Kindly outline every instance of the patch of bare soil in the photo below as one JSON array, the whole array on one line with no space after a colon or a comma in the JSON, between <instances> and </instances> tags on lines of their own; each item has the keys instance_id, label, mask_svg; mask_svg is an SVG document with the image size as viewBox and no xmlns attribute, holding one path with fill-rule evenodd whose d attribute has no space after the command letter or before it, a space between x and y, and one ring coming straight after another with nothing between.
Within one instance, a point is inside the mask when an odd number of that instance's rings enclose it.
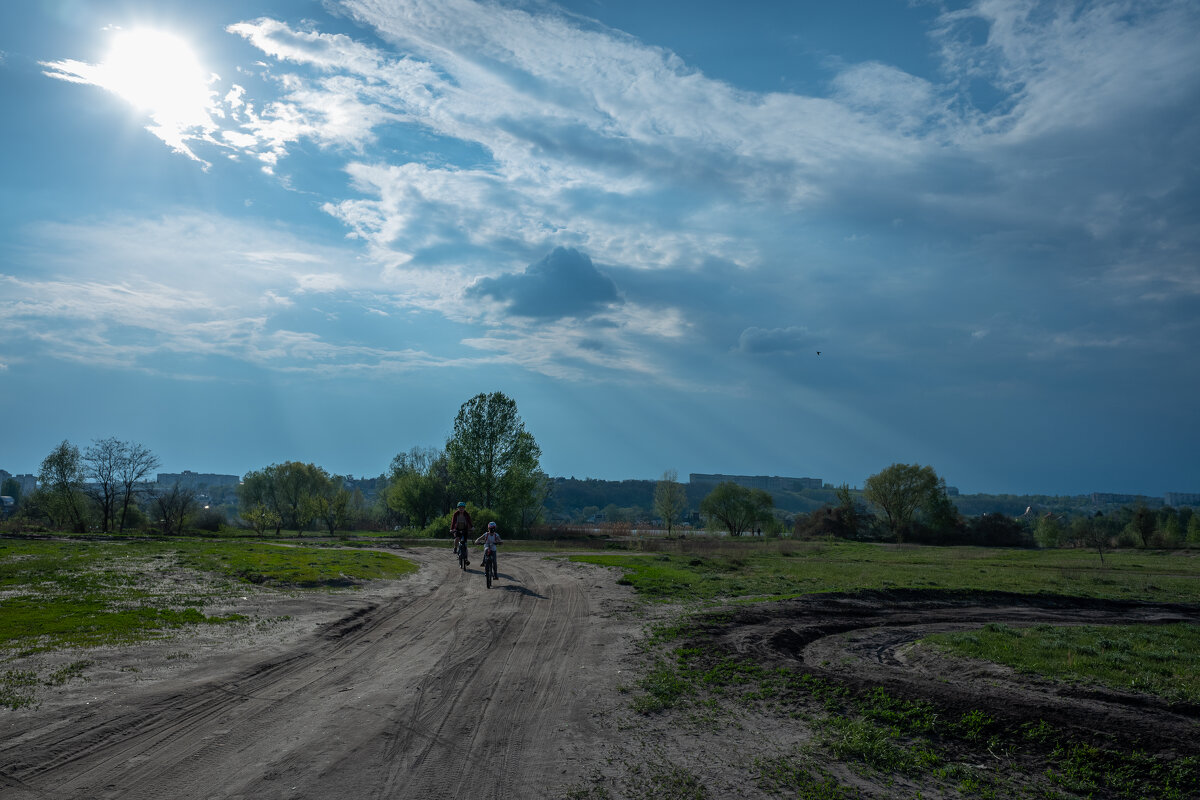
<instances>
[{"instance_id":1,"label":"patch of bare soil","mask_svg":"<svg viewBox=\"0 0 1200 800\"><path fill-rule=\"evenodd\" d=\"M1055 798L1200 797L1200 775L1193 760L1200 754L1200 709L1137 693L1037 679L996 665L952 657L915 642L931 633L973 629L994 621L1008 626L1200 622L1199 607L1008 595L922 592L884 592L837 596L824 595L776 603L720 609L701 614L693 631L658 654L669 675L675 648L686 648L694 693L667 710L626 718L623 739L608 760L574 796L594 799L767 797L840 798ZM856 727L856 699L870 698L877 688L899 701L928 709L951 730L965 714L986 722L982 735L890 734L887 720ZM1138 778L1115 780L1104 769L1126 769L1130 762L1105 761L1104 752L1131 754L1133 762L1168 788L1162 793L1141 790ZM724 683L717 672L735 662L754 667ZM1048 738L1031 737L1044 721L1055 732ZM759 690L782 672L789 677L766 692ZM1184 778L1162 776L1185 761ZM721 687L705 693L702 681L713 676Z\"/></svg>"},{"instance_id":2,"label":"patch of bare soil","mask_svg":"<svg viewBox=\"0 0 1200 800\"><path fill-rule=\"evenodd\" d=\"M1082 686L1035 678L998 665L950 656L928 647L913 647L913 643L931 634L974 629L994 621L1017 627L1037 625L1114 625L1200 622L1200 609L1190 606L989 593L966 596L960 593L894 592L810 598L739 611L714 639L736 652L751 653L763 664L792 663L807 672L859 689L882 687L895 696L929 701L948 712L984 711L993 718L1014 725L1041 720L1085 736L1096 734L1124 745L1166 755L1200 755L1200 707L1169 702L1159 697L1092 685Z\"/></svg>"},{"instance_id":3,"label":"patch of bare soil","mask_svg":"<svg viewBox=\"0 0 1200 800\"><path fill-rule=\"evenodd\" d=\"M561 796L603 757L596 743L611 739L612 710L625 702L617 691L639 624L632 621L630 594L602 570L530 554L501 554L499 581L489 590L477 562L464 573L446 551L404 551L423 567L416 575L351 594L305 594L277 600L258 595L210 613L236 611L274 624L209 629L189 638L87 653L86 681L73 681L43 697L36 708L0 713L0 794L7 800L106 798L514 798Z\"/></svg>"}]
</instances>

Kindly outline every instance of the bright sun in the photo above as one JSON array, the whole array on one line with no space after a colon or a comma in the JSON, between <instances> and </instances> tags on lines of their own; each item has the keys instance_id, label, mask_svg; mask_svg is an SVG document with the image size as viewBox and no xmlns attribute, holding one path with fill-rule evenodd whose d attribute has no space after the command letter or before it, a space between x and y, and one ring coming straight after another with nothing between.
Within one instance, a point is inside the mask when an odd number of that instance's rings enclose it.
<instances>
[{"instance_id":1,"label":"bright sun","mask_svg":"<svg viewBox=\"0 0 1200 800\"><path fill-rule=\"evenodd\" d=\"M178 128L204 124L209 121L208 111L212 101L209 79L192 49L184 40L172 34L152 29L136 29L116 32L106 58L99 66L103 73L102 82L107 88L150 115L161 125Z\"/></svg>"}]
</instances>

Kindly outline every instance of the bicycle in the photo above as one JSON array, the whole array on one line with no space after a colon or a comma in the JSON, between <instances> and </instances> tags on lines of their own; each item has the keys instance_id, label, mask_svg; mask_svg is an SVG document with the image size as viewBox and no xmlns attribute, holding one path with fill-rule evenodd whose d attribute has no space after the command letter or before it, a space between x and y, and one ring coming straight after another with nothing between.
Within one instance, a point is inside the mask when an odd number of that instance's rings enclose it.
<instances>
[{"instance_id":1,"label":"bicycle","mask_svg":"<svg viewBox=\"0 0 1200 800\"><path fill-rule=\"evenodd\" d=\"M461 570L465 571L469 564L468 555L468 545L465 537L456 545L459 564Z\"/></svg>"},{"instance_id":2,"label":"bicycle","mask_svg":"<svg viewBox=\"0 0 1200 800\"><path fill-rule=\"evenodd\" d=\"M493 579L498 578L496 563L496 555L494 549L487 549L484 554L483 565L487 588L491 588Z\"/></svg>"}]
</instances>

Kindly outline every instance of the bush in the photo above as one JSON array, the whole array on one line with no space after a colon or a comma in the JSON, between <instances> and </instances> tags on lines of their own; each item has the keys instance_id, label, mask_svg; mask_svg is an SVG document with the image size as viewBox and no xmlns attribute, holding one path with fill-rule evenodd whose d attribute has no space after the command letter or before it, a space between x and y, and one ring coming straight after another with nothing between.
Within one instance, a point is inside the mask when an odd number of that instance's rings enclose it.
<instances>
[{"instance_id":1,"label":"bush","mask_svg":"<svg viewBox=\"0 0 1200 800\"><path fill-rule=\"evenodd\" d=\"M486 529L488 522L496 521L499 526L499 514L489 509L482 509L468 502L466 508L472 519L474 537L480 536ZM450 538L450 526L454 514L453 510L436 519L416 535L427 538ZM501 530L500 534L503 539L505 531Z\"/></svg>"},{"instance_id":2,"label":"bush","mask_svg":"<svg viewBox=\"0 0 1200 800\"><path fill-rule=\"evenodd\" d=\"M212 532L218 532L227 521L225 515L217 509L213 508L203 508L194 514L191 519L192 527L201 530Z\"/></svg>"},{"instance_id":3,"label":"bush","mask_svg":"<svg viewBox=\"0 0 1200 800\"><path fill-rule=\"evenodd\" d=\"M982 514L968 521L967 526L967 543L980 546L1003 547L1032 547L1035 543L1032 535L1026 526L1016 519L1001 513Z\"/></svg>"}]
</instances>

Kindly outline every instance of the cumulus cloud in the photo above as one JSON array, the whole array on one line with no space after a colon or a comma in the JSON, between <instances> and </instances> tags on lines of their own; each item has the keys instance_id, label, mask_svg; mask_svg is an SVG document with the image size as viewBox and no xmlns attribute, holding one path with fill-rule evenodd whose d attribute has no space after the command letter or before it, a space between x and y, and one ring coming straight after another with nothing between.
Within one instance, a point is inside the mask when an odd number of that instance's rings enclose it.
<instances>
[{"instance_id":1,"label":"cumulus cloud","mask_svg":"<svg viewBox=\"0 0 1200 800\"><path fill-rule=\"evenodd\" d=\"M565 317L587 317L618 301L618 291L613 281L596 269L590 258L576 250L559 247L521 273L481 279L469 288L467 296L476 298L489 297L507 305L508 312L518 316L542 319L559 319Z\"/></svg>"}]
</instances>

